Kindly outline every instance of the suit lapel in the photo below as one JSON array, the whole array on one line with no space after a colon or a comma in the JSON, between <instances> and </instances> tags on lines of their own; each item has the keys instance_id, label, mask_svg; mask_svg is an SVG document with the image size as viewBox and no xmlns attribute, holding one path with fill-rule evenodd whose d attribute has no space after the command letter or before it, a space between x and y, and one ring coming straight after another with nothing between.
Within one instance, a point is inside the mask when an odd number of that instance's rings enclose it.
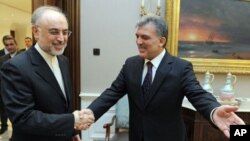
<instances>
[{"instance_id":1,"label":"suit lapel","mask_svg":"<svg viewBox=\"0 0 250 141\"><path fill-rule=\"evenodd\" d=\"M67 66L68 67L62 59L61 56L58 56L59 67L60 67L61 72L63 80L65 90L65 94L68 102L70 98L70 91L69 93L70 89L69 86L70 86L69 82L70 80L69 75L70 77L69 71L66 70L68 70Z\"/></svg>"},{"instance_id":2,"label":"suit lapel","mask_svg":"<svg viewBox=\"0 0 250 141\"><path fill-rule=\"evenodd\" d=\"M172 62L171 55L169 55L166 51L166 53L161 62L156 72L155 77L152 84L150 91L150 95L145 100L145 107L149 104L150 100L157 94L157 91L160 87L163 82L163 81L165 78L165 77L169 71L170 71L172 67L171 66Z\"/></svg>"},{"instance_id":3,"label":"suit lapel","mask_svg":"<svg viewBox=\"0 0 250 141\"><path fill-rule=\"evenodd\" d=\"M144 107L144 102L142 90L141 86L143 66L144 64L144 60L140 57L138 55L138 59L136 59L136 60L132 65L134 66L131 66L132 70L134 70L129 72L132 77L134 80L135 84L133 89L134 91L132 95L131 96L134 100L138 106L139 108L140 106L142 110Z\"/></svg>"},{"instance_id":4,"label":"suit lapel","mask_svg":"<svg viewBox=\"0 0 250 141\"><path fill-rule=\"evenodd\" d=\"M36 47L32 47L32 49L28 50L27 53L29 53L31 57L31 61L34 67L35 72L42 78L51 86L57 91L59 96L64 99L65 103L66 101L66 99L65 99L62 91L52 71L46 62L38 52L35 48Z\"/></svg>"}]
</instances>

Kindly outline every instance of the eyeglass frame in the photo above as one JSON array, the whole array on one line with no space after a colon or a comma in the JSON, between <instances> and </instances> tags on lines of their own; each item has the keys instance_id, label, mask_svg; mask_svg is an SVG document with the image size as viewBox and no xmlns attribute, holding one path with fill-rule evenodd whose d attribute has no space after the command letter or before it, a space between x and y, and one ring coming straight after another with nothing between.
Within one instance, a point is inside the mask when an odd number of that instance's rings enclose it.
<instances>
[{"instance_id":1,"label":"eyeglass frame","mask_svg":"<svg viewBox=\"0 0 250 141\"><path fill-rule=\"evenodd\" d=\"M48 33L51 35L56 36L60 35L61 31L62 33L62 35L65 36L70 37L70 36L72 33L73 32L67 29L63 30L61 30L54 28L50 28L52 29L47 29ZM40 26L36 25L34 25L38 28L42 28Z\"/></svg>"}]
</instances>

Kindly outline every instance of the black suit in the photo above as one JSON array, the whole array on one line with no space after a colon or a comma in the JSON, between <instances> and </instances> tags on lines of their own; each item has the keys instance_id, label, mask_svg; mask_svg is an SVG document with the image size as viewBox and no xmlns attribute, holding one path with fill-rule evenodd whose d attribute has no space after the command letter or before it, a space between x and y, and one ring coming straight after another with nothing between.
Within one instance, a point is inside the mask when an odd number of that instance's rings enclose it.
<instances>
[{"instance_id":1,"label":"black suit","mask_svg":"<svg viewBox=\"0 0 250 141\"><path fill-rule=\"evenodd\" d=\"M5 131L6 129L7 131L7 127L8 125L7 124L8 118L5 108L2 98L2 96L1 92L0 92L0 110L1 126L1 130ZM8 55L4 55L0 57L0 68L1 68L4 62L10 59L11 59L11 58L10 54L6 54ZM1 91L1 87L0 85L0 91ZM1 83L1 78L0 81Z\"/></svg>"},{"instance_id":2,"label":"black suit","mask_svg":"<svg viewBox=\"0 0 250 141\"><path fill-rule=\"evenodd\" d=\"M1 85L0 87L0 109L1 125L1 130L7 130L7 129L8 124L7 126L8 117L6 111L5 106L2 99L1 89ZM0 70L2 66L7 60L8 60L12 58L10 54L7 54L0 57ZM20 53L19 51L15 54L16 55L12 57L14 57ZM1 80L0 78L0 82L1 84Z\"/></svg>"},{"instance_id":3,"label":"black suit","mask_svg":"<svg viewBox=\"0 0 250 141\"><path fill-rule=\"evenodd\" d=\"M143 98L141 85L144 60L138 56L127 59L116 80L112 83L111 87L104 91L89 107L89 108L93 110L96 120L102 115L124 95L128 93L130 115L129 118L129 141L183 141L187 140L185 127L181 113L182 102L185 95L194 106L206 119L210 120L210 112L219 105L211 94L204 91L197 80L193 71L192 65L190 62L174 57L167 53L166 53L157 70L155 76L150 92L150 96L143 102Z\"/></svg>"},{"instance_id":4,"label":"black suit","mask_svg":"<svg viewBox=\"0 0 250 141\"><path fill-rule=\"evenodd\" d=\"M23 52L29 50L25 48L22 49L21 49L18 51Z\"/></svg>"},{"instance_id":5,"label":"black suit","mask_svg":"<svg viewBox=\"0 0 250 141\"><path fill-rule=\"evenodd\" d=\"M5 53L4 48L0 50L0 57L4 55L5 55Z\"/></svg>"},{"instance_id":6,"label":"black suit","mask_svg":"<svg viewBox=\"0 0 250 141\"><path fill-rule=\"evenodd\" d=\"M71 93L72 95L69 69L69 63L66 57L62 55L58 56L59 65L62 73L67 100L66 100L60 87L53 73L45 61L34 47L29 50L20 54L4 64L1 70L2 84L1 82L3 98L8 114L13 126L12 141L69 141L75 132L74 127L74 117L72 113L72 100Z\"/></svg>"}]
</instances>

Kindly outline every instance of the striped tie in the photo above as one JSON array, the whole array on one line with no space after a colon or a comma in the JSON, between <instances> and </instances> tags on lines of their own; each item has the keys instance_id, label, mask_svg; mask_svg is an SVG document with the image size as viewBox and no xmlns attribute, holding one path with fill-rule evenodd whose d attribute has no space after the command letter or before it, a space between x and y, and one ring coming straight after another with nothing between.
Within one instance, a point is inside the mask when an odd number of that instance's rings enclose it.
<instances>
[{"instance_id":1,"label":"striped tie","mask_svg":"<svg viewBox=\"0 0 250 141\"><path fill-rule=\"evenodd\" d=\"M149 61L148 63L147 61L147 69L148 67L147 73L144 79L142 86L143 93L144 95L144 100L145 98L145 97L149 96L149 93L152 81L152 68L153 64Z\"/></svg>"}]
</instances>

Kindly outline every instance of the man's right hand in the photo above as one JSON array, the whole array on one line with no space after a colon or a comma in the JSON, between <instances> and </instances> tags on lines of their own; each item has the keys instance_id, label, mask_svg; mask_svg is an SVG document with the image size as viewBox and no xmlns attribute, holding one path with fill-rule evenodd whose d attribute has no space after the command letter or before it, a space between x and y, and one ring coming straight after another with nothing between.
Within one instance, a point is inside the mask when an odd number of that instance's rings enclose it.
<instances>
[{"instance_id":1,"label":"man's right hand","mask_svg":"<svg viewBox=\"0 0 250 141\"><path fill-rule=\"evenodd\" d=\"M91 124L95 122L95 120L93 112L89 109L83 109L80 111L77 110L73 112L73 113L75 120L75 129L78 130L84 130L88 129L91 125Z\"/></svg>"}]
</instances>

